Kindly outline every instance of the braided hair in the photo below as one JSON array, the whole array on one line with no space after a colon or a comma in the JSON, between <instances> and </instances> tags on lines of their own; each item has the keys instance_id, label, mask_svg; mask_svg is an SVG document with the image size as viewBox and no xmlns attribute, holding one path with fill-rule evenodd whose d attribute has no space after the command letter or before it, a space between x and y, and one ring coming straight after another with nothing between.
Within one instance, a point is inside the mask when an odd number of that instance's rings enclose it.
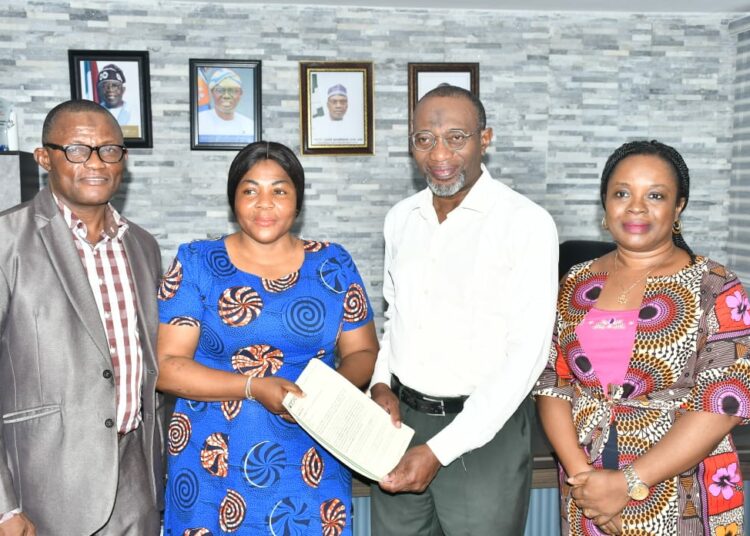
<instances>
[{"instance_id":1,"label":"braided hair","mask_svg":"<svg viewBox=\"0 0 750 536\"><path fill-rule=\"evenodd\" d=\"M690 180L688 168L679 152L670 146L655 140L648 141L643 140L624 143L610 155L603 169L600 186L600 200L604 208L609 180L617 165L625 158L635 155L652 155L658 157L670 165L674 173L677 184L677 199L684 199L683 212L687 205L689 197L689 188ZM687 252L691 256L691 261L695 261L695 255L684 239L681 232L673 232L672 237L674 244Z\"/></svg>"}]
</instances>

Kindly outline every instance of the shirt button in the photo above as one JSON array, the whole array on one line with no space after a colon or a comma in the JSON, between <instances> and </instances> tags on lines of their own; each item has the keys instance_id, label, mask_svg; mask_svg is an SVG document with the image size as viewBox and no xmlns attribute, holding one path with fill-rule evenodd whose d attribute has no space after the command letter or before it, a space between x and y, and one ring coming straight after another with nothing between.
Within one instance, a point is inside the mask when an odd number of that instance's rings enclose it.
<instances>
[{"instance_id":1,"label":"shirt button","mask_svg":"<svg viewBox=\"0 0 750 536\"><path fill-rule=\"evenodd\" d=\"M111 316L112 315L108 312L107 311L104 315L105 319L109 319Z\"/></svg>"},{"instance_id":2,"label":"shirt button","mask_svg":"<svg viewBox=\"0 0 750 536\"><path fill-rule=\"evenodd\" d=\"M110 428L112 428L114 425L115 424L113 419L109 418L105 420L105 427Z\"/></svg>"},{"instance_id":3,"label":"shirt button","mask_svg":"<svg viewBox=\"0 0 750 536\"><path fill-rule=\"evenodd\" d=\"M102 279L99 279L98 282L98 283L101 287L104 283Z\"/></svg>"},{"instance_id":4,"label":"shirt button","mask_svg":"<svg viewBox=\"0 0 750 536\"><path fill-rule=\"evenodd\" d=\"M114 347L110 347L109 349L111 354L114 354L115 353L115 349Z\"/></svg>"},{"instance_id":5,"label":"shirt button","mask_svg":"<svg viewBox=\"0 0 750 536\"><path fill-rule=\"evenodd\" d=\"M109 379L113 377L112 371L111 371L107 369L103 371L103 376L105 379Z\"/></svg>"}]
</instances>

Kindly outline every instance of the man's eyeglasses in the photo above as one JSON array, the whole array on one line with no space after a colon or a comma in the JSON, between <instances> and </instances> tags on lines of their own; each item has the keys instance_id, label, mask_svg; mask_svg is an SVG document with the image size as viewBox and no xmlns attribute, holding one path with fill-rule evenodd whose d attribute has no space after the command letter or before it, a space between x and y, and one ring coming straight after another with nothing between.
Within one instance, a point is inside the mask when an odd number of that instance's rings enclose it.
<instances>
[{"instance_id":1,"label":"man's eyeglasses","mask_svg":"<svg viewBox=\"0 0 750 536\"><path fill-rule=\"evenodd\" d=\"M460 129L452 129L444 136L437 136L429 131L420 131L410 135L411 143L415 150L420 151L430 151L436 146L438 138L442 139L445 146L454 151L462 149L467 143L469 138L482 131L481 129L468 133Z\"/></svg>"},{"instance_id":2,"label":"man's eyeglasses","mask_svg":"<svg viewBox=\"0 0 750 536\"><path fill-rule=\"evenodd\" d=\"M233 97L241 93L242 89L240 88L215 87L214 87L212 91L216 94L222 96L227 95Z\"/></svg>"},{"instance_id":3,"label":"man's eyeglasses","mask_svg":"<svg viewBox=\"0 0 750 536\"><path fill-rule=\"evenodd\" d=\"M96 151L100 160L106 163L119 163L127 152L127 148L121 145L110 144L94 147L83 144L60 145L51 143L45 143L44 146L53 149L63 151L67 160L72 163L84 163L88 161L93 151Z\"/></svg>"}]
</instances>

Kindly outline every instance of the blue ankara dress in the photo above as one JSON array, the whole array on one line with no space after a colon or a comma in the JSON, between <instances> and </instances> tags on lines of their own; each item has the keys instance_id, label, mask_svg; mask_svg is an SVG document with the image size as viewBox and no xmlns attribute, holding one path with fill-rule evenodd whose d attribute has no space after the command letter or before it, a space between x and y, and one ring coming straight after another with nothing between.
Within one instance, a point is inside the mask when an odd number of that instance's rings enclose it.
<instances>
[{"instance_id":1,"label":"blue ankara dress","mask_svg":"<svg viewBox=\"0 0 750 536\"><path fill-rule=\"evenodd\" d=\"M225 534L294 536L309 535L337 536L351 534L351 473L298 427L269 412L257 401L201 402L178 398L168 433L168 477L163 533L168 536L216 536ZM310 359L319 359L334 367L334 351L340 332L360 328L373 318L362 280L350 255L339 245L304 240L305 258L300 270L273 281L238 270L229 260L223 238L183 244L158 289L160 321L165 324L200 326L201 332L194 359L207 367L258 377L274 375L295 381Z\"/></svg>"}]
</instances>

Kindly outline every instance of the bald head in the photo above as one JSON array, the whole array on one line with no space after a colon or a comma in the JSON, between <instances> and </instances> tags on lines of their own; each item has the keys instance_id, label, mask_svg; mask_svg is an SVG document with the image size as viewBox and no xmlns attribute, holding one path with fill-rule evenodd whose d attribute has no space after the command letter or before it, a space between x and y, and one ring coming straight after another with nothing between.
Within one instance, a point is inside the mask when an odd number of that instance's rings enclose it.
<instances>
[{"instance_id":1,"label":"bald head","mask_svg":"<svg viewBox=\"0 0 750 536\"><path fill-rule=\"evenodd\" d=\"M115 129L120 138L119 143L122 143L122 132L120 127L113 115L100 105L92 101L86 100L69 100L55 106L47 115L43 124L42 139L42 144L52 142L51 137L55 129L56 124L62 115L70 113L74 113L97 114L101 121L105 121Z\"/></svg>"},{"instance_id":2,"label":"bald head","mask_svg":"<svg viewBox=\"0 0 750 536\"><path fill-rule=\"evenodd\" d=\"M418 101L416 108L418 108L422 103L431 98L438 97L464 98L470 102L476 113L477 128L481 130L486 129L486 113L483 105L476 95L465 89L447 84L442 84L428 92Z\"/></svg>"}]
</instances>

